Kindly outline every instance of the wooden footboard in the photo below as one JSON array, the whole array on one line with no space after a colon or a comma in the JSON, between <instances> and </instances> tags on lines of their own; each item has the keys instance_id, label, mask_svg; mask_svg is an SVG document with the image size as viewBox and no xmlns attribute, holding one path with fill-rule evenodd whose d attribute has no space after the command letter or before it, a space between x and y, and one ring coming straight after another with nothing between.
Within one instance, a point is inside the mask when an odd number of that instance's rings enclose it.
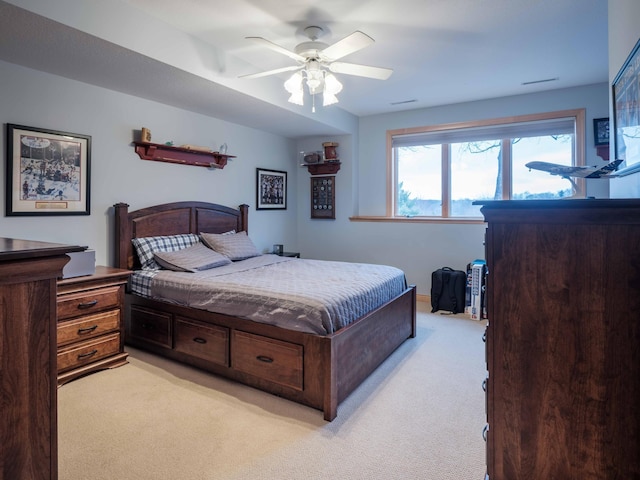
<instances>
[{"instance_id":1,"label":"wooden footboard","mask_svg":"<svg viewBox=\"0 0 640 480\"><path fill-rule=\"evenodd\" d=\"M416 336L416 286L411 286L402 295L372 312L358 321L336 332L331 341L331 370L327 378L329 385L325 386L324 418L330 422L337 416L337 405L349 396L365 379L407 339Z\"/></svg>"}]
</instances>

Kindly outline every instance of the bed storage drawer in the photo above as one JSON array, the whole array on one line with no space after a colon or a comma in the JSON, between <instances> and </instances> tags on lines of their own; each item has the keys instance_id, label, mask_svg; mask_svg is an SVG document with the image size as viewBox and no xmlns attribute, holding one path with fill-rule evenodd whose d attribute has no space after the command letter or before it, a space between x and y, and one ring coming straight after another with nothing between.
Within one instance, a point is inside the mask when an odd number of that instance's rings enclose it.
<instances>
[{"instance_id":1,"label":"bed storage drawer","mask_svg":"<svg viewBox=\"0 0 640 480\"><path fill-rule=\"evenodd\" d=\"M212 325L205 325L185 318L177 317L175 322L174 339L175 344L174 349L179 352L185 353L202 359L211 362L229 367L229 328Z\"/></svg>"},{"instance_id":2,"label":"bed storage drawer","mask_svg":"<svg viewBox=\"0 0 640 480\"><path fill-rule=\"evenodd\" d=\"M172 347L171 334L171 314L134 305L131 308L131 316L129 328L129 335L137 340L156 344L170 348Z\"/></svg>"},{"instance_id":3,"label":"bed storage drawer","mask_svg":"<svg viewBox=\"0 0 640 480\"><path fill-rule=\"evenodd\" d=\"M231 354L232 358L232 368L239 371L253 375L278 384L298 390L303 390L303 349L301 345L294 344L240 331L234 330L232 334Z\"/></svg>"},{"instance_id":4,"label":"bed storage drawer","mask_svg":"<svg viewBox=\"0 0 640 480\"><path fill-rule=\"evenodd\" d=\"M58 349L57 357L58 371L62 372L117 354L120 349L120 333L114 333L107 335L77 343Z\"/></svg>"},{"instance_id":5,"label":"bed storage drawer","mask_svg":"<svg viewBox=\"0 0 640 480\"><path fill-rule=\"evenodd\" d=\"M63 321L58 323L57 332L57 344L60 346L70 343L95 337L111 331L118 331L120 327L120 310L118 309L106 312L88 316L73 320Z\"/></svg>"}]
</instances>

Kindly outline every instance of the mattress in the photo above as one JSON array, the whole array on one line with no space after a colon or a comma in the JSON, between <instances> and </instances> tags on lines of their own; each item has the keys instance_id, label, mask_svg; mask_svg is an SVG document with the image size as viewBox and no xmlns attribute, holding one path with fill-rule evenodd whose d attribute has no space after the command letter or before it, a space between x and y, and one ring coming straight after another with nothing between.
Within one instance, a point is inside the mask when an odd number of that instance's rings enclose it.
<instances>
[{"instance_id":1,"label":"mattress","mask_svg":"<svg viewBox=\"0 0 640 480\"><path fill-rule=\"evenodd\" d=\"M267 254L196 273L161 270L136 272L133 276L131 285L134 293L169 302L204 310L248 319L302 332L324 335L330 334L347 325L399 295L406 289L405 273L398 268L382 265L290 258Z\"/></svg>"}]
</instances>

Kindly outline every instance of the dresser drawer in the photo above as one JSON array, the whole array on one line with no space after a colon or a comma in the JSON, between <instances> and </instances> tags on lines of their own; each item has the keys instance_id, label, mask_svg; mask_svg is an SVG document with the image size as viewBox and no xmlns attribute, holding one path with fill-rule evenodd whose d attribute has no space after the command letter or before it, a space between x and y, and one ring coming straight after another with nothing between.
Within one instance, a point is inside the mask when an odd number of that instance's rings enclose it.
<instances>
[{"instance_id":1,"label":"dresser drawer","mask_svg":"<svg viewBox=\"0 0 640 480\"><path fill-rule=\"evenodd\" d=\"M228 355L229 349L229 329L222 327L203 324L179 317L176 320L174 334L174 350L194 356L220 365L229 366L229 361Z\"/></svg>"},{"instance_id":2,"label":"dresser drawer","mask_svg":"<svg viewBox=\"0 0 640 480\"><path fill-rule=\"evenodd\" d=\"M113 331L118 331L120 327L120 310L118 309L75 319L59 322L57 328L57 342L58 346L95 337Z\"/></svg>"},{"instance_id":3,"label":"dresser drawer","mask_svg":"<svg viewBox=\"0 0 640 480\"><path fill-rule=\"evenodd\" d=\"M66 346L58 349L57 357L58 373L62 372L85 365L116 354L120 352L120 333L114 333Z\"/></svg>"},{"instance_id":4,"label":"dresser drawer","mask_svg":"<svg viewBox=\"0 0 640 480\"><path fill-rule=\"evenodd\" d=\"M131 318L128 333L133 339L160 345L168 348L172 348L171 333L171 315L166 313L147 308L136 306L131 306Z\"/></svg>"},{"instance_id":5,"label":"dresser drawer","mask_svg":"<svg viewBox=\"0 0 640 480\"><path fill-rule=\"evenodd\" d=\"M261 336L233 330L231 348L232 356L232 367L236 370L262 378L278 384L298 390L303 390L303 346L272 339Z\"/></svg>"},{"instance_id":6,"label":"dresser drawer","mask_svg":"<svg viewBox=\"0 0 640 480\"><path fill-rule=\"evenodd\" d=\"M91 290L75 293L60 295L57 301L58 320L76 317L110 309L120 307L120 292L121 286L117 286Z\"/></svg>"}]
</instances>

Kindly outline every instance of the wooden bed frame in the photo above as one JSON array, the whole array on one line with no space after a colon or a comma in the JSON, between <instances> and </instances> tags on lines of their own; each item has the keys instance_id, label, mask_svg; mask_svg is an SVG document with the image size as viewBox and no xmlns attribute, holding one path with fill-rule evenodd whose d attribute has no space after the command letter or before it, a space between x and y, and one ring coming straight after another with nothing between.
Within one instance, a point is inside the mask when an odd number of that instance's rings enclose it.
<instances>
[{"instance_id":1,"label":"wooden bed frame","mask_svg":"<svg viewBox=\"0 0 640 480\"><path fill-rule=\"evenodd\" d=\"M126 293L125 340L127 344L188 364L323 411L325 420L330 421L336 417L338 404L362 383L400 344L416 335L416 286L409 286L401 295L333 334L321 336L289 330L271 325L141 297L130 293ZM115 204L116 267L133 270L140 266L131 242L132 238L185 233L222 233L232 230L248 232L248 205L242 205L237 209L204 202L178 202L154 206L130 212L126 203Z\"/></svg>"}]
</instances>

